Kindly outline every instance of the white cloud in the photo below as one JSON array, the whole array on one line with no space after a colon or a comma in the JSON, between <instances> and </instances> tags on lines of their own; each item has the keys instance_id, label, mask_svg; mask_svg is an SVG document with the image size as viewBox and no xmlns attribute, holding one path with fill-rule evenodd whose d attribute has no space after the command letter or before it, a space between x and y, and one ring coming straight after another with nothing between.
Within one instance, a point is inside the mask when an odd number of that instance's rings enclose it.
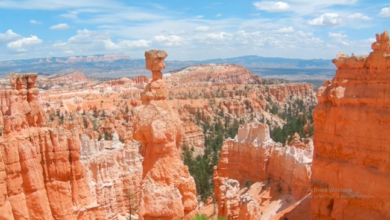
<instances>
[{"instance_id":1,"label":"white cloud","mask_svg":"<svg viewBox=\"0 0 390 220\"><path fill-rule=\"evenodd\" d=\"M70 50L66 50L65 52L64 50L64 54L74 54L74 51Z\"/></svg>"},{"instance_id":2,"label":"white cloud","mask_svg":"<svg viewBox=\"0 0 390 220\"><path fill-rule=\"evenodd\" d=\"M62 42L56 43L52 45L53 48L58 49L65 51L71 50L77 53L87 52L92 51L102 51L106 50L108 51L121 49L118 45L112 42L110 38L107 34L94 31L90 31L86 29L82 30L78 30L76 35L69 38L67 42Z\"/></svg>"},{"instance_id":3,"label":"white cloud","mask_svg":"<svg viewBox=\"0 0 390 220\"><path fill-rule=\"evenodd\" d=\"M259 50L270 49L274 50L275 49L300 49L308 47L318 49L319 48L323 48L327 45L321 38L315 37L312 33L308 32L298 31L294 31L287 34L280 35L279 30L281 29L275 29L275 30L264 32L265 31L246 32L242 30L237 32L237 33L233 38L234 43L230 42L228 44L239 44L235 46L243 45L247 46L249 50L253 47L257 48L258 46ZM290 28L286 28L286 30L291 30Z\"/></svg>"},{"instance_id":4,"label":"white cloud","mask_svg":"<svg viewBox=\"0 0 390 220\"><path fill-rule=\"evenodd\" d=\"M260 2L254 2L254 5L257 10L259 10L271 12L277 12L286 11L290 9L290 7L288 3L284 2L279 2L281 1L276 2L268 1L264 1Z\"/></svg>"},{"instance_id":5,"label":"white cloud","mask_svg":"<svg viewBox=\"0 0 390 220\"><path fill-rule=\"evenodd\" d=\"M7 30L4 35L0 33L0 44L5 43L7 43L21 38L21 36L20 35L15 33L11 30Z\"/></svg>"},{"instance_id":6,"label":"white cloud","mask_svg":"<svg viewBox=\"0 0 390 220\"><path fill-rule=\"evenodd\" d=\"M346 34L341 33L337 33L329 32L328 35L332 42L333 49L334 48L341 48L346 46L350 48L353 48L353 50L350 49L351 52L353 52L357 49L354 48L366 48L368 51L370 47L371 49L371 44L377 40L374 38L365 39L361 40L350 40Z\"/></svg>"},{"instance_id":7,"label":"white cloud","mask_svg":"<svg viewBox=\"0 0 390 220\"><path fill-rule=\"evenodd\" d=\"M35 20L30 20L30 24L39 25L43 23L41 22L39 22Z\"/></svg>"},{"instance_id":8,"label":"white cloud","mask_svg":"<svg viewBox=\"0 0 390 220\"><path fill-rule=\"evenodd\" d=\"M216 15L216 17L221 17L223 15L219 13L219 14Z\"/></svg>"},{"instance_id":9,"label":"white cloud","mask_svg":"<svg viewBox=\"0 0 390 220\"><path fill-rule=\"evenodd\" d=\"M350 15L347 17L351 19L362 20L371 20L371 18L361 13L355 13Z\"/></svg>"},{"instance_id":10,"label":"white cloud","mask_svg":"<svg viewBox=\"0 0 390 220\"><path fill-rule=\"evenodd\" d=\"M289 5L289 9L287 10L295 11L293 12L297 15L310 15L321 14L331 9L339 10L337 6L344 5L354 5L359 1L357 0L329 0L325 1L315 0L284 0L282 1ZM347 10L340 11L342 10L338 11L335 11L341 14Z\"/></svg>"},{"instance_id":11,"label":"white cloud","mask_svg":"<svg viewBox=\"0 0 390 220\"><path fill-rule=\"evenodd\" d=\"M149 40L142 39L134 40L128 40L124 39L117 42L113 42L108 34L106 33L84 29L85 30L78 30L76 35L71 37L65 42L58 42L52 45L52 49L53 48L64 51L73 51L75 54L80 53L93 52L124 51L131 49L135 50L152 46L158 47L163 46L173 47L176 46L180 46L184 44L184 39L176 35L158 35Z\"/></svg>"},{"instance_id":12,"label":"white cloud","mask_svg":"<svg viewBox=\"0 0 390 220\"><path fill-rule=\"evenodd\" d=\"M222 41L230 39L233 36L230 34L225 32L221 32L219 33L213 33L207 34L207 38L210 39L220 41Z\"/></svg>"},{"instance_id":13,"label":"white cloud","mask_svg":"<svg viewBox=\"0 0 390 220\"><path fill-rule=\"evenodd\" d=\"M273 28L265 23L263 19L255 19L259 26L266 27L262 29L245 29L238 28L225 31L233 26L226 26L227 28L218 28L224 25L234 24L233 28L243 23L236 20L230 20L226 21L222 20L218 20L197 22L186 20L185 28L180 26L172 28L168 25L163 27L167 32L162 32L158 29L151 32L146 32L146 37L130 36L126 38L122 36L123 40L117 41L113 39L111 34L101 31L80 30L73 36L64 42L57 42L50 48L46 48L43 44L30 53L25 53L24 57L28 56L43 57L51 52L55 52L51 56L75 55L73 56L106 53L124 53L129 54L133 57L143 57L143 51L147 48L159 48L167 50L172 59L185 60L196 59L200 60L221 57L230 57L254 54L265 56L300 58L333 58L338 51L343 51L347 53L354 52L357 54L367 54L370 50L370 40L349 40L347 36L348 32L339 32L335 31L326 33L325 41L318 35L305 31L295 24L278 21L270 21L277 27ZM28 46L10 46L9 50L12 52L23 53L27 51ZM194 30L203 25L209 27L213 27L211 32L194 32ZM182 34L167 34L170 32L176 32L181 29L186 32ZM7 59L4 54L0 54L0 59ZM155 25L161 26L159 23ZM147 36L155 36L149 38ZM129 31L126 33L133 33Z\"/></svg>"},{"instance_id":14,"label":"white cloud","mask_svg":"<svg viewBox=\"0 0 390 220\"><path fill-rule=\"evenodd\" d=\"M203 15L199 15L194 18L199 19L200 19L204 17Z\"/></svg>"},{"instance_id":15,"label":"white cloud","mask_svg":"<svg viewBox=\"0 0 390 220\"><path fill-rule=\"evenodd\" d=\"M336 13L327 13L323 14L319 17L309 21L308 20L308 24L314 26L335 26L341 24L341 16L340 16Z\"/></svg>"},{"instance_id":16,"label":"white cloud","mask_svg":"<svg viewBox=\"0 0 390 220\"><path fill-rule=\"evenodd\" d=\"M153 38L153 41L156 42L161 43L166 46L181 46L184 42L183 38L180 37L176 35L170 35L166 36L162 35L158 35Z\"/></svg>"},{"instance_id":17,"label":"white cloud","mask_svg":"<svg viewBox=\"0 0 390 220\"><path fill-rule=\"evenodd\" d=\"M146 40L136 40L132 41L128 40L124 40L118 43L118 45L122 48L128 49L139 48L146 48L150 46L148 41Z\"/></svg>"},{"instance_id":18,"label":"white cloud","mask_svg":"<svg viewBox=\"0 0 390 220\"><path fill-rule=\"evenodd\" d=\"M40 10L54 10L74 8L96 7L105 8L119 7L124 6L116 1L106 0L94 1L96 0L66 0L68 1L60 0L53 0L49 1L43 0L35 0L23 1L23 5L19 0L4 0L0 2L0 8L18 9L35 10L33 9Z\"/></svg>"},{"instance_id":19,"label":"white cloud","mask_svg":"<svg viewBox=\"0 0 390 220\"><path fill-rule=\"evenodd\" d=\"M24 53L29 51L27 50L33 49L33 47L42 43L43 41L36 36L31 35L33 36L25 38L24 38L8 43L7 46L8 50L15 53Z\"/></svg>"},{"instance_id":20,"label":"white cloud","mask_svg":"<svg viewBox=\"0 0 390 220\"><path fill-rule=\"evenodd\" d=\"M376 38L370 38L366 39L360 40L355 41L355 45L358 47L361 47L370 48L372 43L376 42Z\"/></svg>"},{"instance_id":21,"label":"white cloud","mask_svg":"<svg viewBox=\"0 0 390 220\"><path fill-rule=\"evenodd\" d=\"M77 19L78 17L79 12L76 10L75 11L71 11L65 14L61 14L60 16L66 18L73 19Z\"/></svg>"},{"instance_id":22,"label":"white cloud","mask_svg":"<svg viewBox=\"0 0 390 220\"><path fill-rule=\"evenodd\" d=\"M205 32L211 29L207 26L200 26L196 28L196 32L197 31Z\"/></svg>"},{"instance_id":23,"label":"white cloud","mask_svg":"<svg viewBox=\"0 0 390 220\"><path fill-rule=\"evenodd\" d=\"M275 32L280 33L290 33L294 32L294 28L292 27L286 27L279 29Z\"/></svg>"},{"instance_id":24,"label":"white cloud","mask_svg":"<svg viewBox=\"0 0 390 220\"><path fill-rule=\"evenodd\" d=\"M334 33L330 32L329 31L328 36L335 39L341 39L349 37L348 36L344 34L340 33Z\"/></svg>"},{"instance_id":25,"label":"white cloud","mask_svg":"<svg viewBox=\"0 0 390 220\"><path fill-rule=\"evenodd\" d=\"M95 13L102 12L101 10L97 9L90 9L86 8L88 9L78 9L70 11L69 12L65 14L61 14L60 16L66 18L73 19L77 19L79 14L84 13Z\"/></svg>"},{"instance_id":26,"label":"white cloud","mask_svg":"<svg viewBox=\"0 0 390 220\"><path fill-rule=\"evenodd\" d=\"M94 31L90 31L86 29L82 30L78 30L77 32L77 35L69 38L68 41L69 44L88 44L94 41L102 41L107 40L110 38L105 34L104 34Z\"/></svg>"},{"instance_id":27,"label":"white cloud","mask_svg":"<svg viewBox=\"0 0 390 220\"><path fill-rule=\"evenodd\" d=\"M379 16L384 17L390 17L390 7L385 7L387 8L382 8L381 13L380 11Z\"/></svg>"},{"instance_id":28,"label":"white cloud","mask_svg":"<svg viewBox=\"0 0 390 220\"><path fill-rule=\"evenodd\" d=\"M65 23L61 23L50 27L51 30L65 30L69 29L69 26Z\"/></svg>"},{"instance_id":29,"label":"white cloud","mask_svg":"<svg viewBox=\"0 0 390 220\"><path fill-rule=\"evenodd\" d=\"M120 49L119 45L118 45L114 43L110 40L104 40L100 42L104 43L103 44L105 49L108 50L116 50Z\"/></svg>"},{"instance_id":30,"label":"white cloud","mask_svg":"<svg viewBox=\"0 0 390 220\"><path fill-rule=\"evenodd\" d=\"M374 22L366 22L367 18L375 16L365 11L358 13L359 4L353 9L345 7L337 7L337 5L353 5L357 0L332 0L326 1L300 0L256 0L252 7L252 16L262 16L241 18L225 15L219 16L222 11L214 10L211 15L214 19L209 16L194 18L202 13L190 15L186 17L168 9L164 11L155 10L160 6L153 7L147 2L144 10L140 4L137 8L129 7L115 0L103 0L99 1L89 0L69 0L65 2L57 0L53 0L53 6L36 3L43 0L31 0L25 2L32 8L39 8L45 10L54 10L61 9L58 14L63 13L62 18L73 19L60 22L75 26L95 27L97 31L82 30L62 43L54 40L51 47L40 46L40 50L35 50L33 54L48 54L51 49L56 55L73 52L74 55L115 52L137 53L145 48L169 48L170 58L191 59L217 57L216 51L226 47L226 51L220 56L236 56L242 54L261 54L267 56L289 56L281 50L276 50L268 55L266 51L276 48L295 49L295 53L291 52L291 56L304 57L316 56L320 57L322 53L309 54L297 53L302 51L326 48L326 44L333 44L342 49L333 39L339 39L336 34L353 36L351 31L338 33L339 29L333 30L335 35L329 34L327 30L324 35L315 34L308 32L312 27L308 27L308 22L312 25L327 26L338 25L355 29L364 26L374 25ZM288 11L285 16L270 19L267 12L277 12L279 11ZM0 9L5 2L16 2L20 0L0 0ZM347 38L340 38L352 47L352 43ZM12 8L29 8L26 6L19 6L15 4ZM143 57L142 53L131 55L134 57ZM332 12L338 16L334 17L324 12ZM359 36L355 31L354 39ZM0 34L0 40L5 37ZM327 41L323 42L322 37ZM13 39L7 43L18 39Z\"/></svg>"},{"instance_id":31,"label":"white cloud","mask_svg":"<svg viewBox=\"0 0 390 220\"><path fill-rule=\"evenodd\" d=\"M349 37L345 34L339 33L334 33L330 32L329 31L328 36L331 38L334 43L338 43L344 46L348 46L353 42L351 42L346 38Z\"/></svg>"},{"instance_id":32,"label":"white cloud","mask_svg":"<svg viewBox=\"0 0 390 220\"><path fill-rule=\"evenodd\" d=\"M297 34L297 36L302 37L312 37L315 35L313 33L309 32L298 31Z\"/></svg>"}]
</instances>

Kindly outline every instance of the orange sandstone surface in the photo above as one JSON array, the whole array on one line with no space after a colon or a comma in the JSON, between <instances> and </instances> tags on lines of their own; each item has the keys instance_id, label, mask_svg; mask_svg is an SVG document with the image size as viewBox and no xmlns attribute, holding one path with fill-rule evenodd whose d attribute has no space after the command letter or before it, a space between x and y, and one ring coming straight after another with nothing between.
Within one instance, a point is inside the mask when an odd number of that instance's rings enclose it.
<instances>
[{"instance_id":1,"label":"orange sandstone surface","mask_svg":"<svg viewBox=\"0 0 390 220\"><path fill-rule=\"evenodd\" d=\"M68 129L62 128L52 128L48 127L49 122L43 111L43 107L38 101L39 97L36 87L37 74L10 75L11 89L0 91L1 113L0 162L0 219L117 219L124 215L128 212L127 193L139 186L142 171L141 166L142 158L138 153L138 146L134 145L119 146L112 150L108 150L95 139L91 139L85 135L75 126Z\"/></svg>"},{"instance_id":2,"label":"orange sandstone surface","mask_svg":"<svg viewBox=\"0 0 390 220\"><path fill-rule=\"evenodd\" d=\"M314 136L315 149L312 170L312 180L311 219L316 220L340 219L369 220L381 220L390 219L390 152L389 137L390 123L389 119L390 111L390 97L389 92L390 76L390 50L389 35L387 31L376 35L376 42L372 44L373 52L368 56L354 56L348 57L341 53L333 61L338 69L332 81L325 81L324 86L319 88L317 95L319 103L313 114L315 131ZM331 188L337 189L330 193Z\"/></svg>"}]
</instances>

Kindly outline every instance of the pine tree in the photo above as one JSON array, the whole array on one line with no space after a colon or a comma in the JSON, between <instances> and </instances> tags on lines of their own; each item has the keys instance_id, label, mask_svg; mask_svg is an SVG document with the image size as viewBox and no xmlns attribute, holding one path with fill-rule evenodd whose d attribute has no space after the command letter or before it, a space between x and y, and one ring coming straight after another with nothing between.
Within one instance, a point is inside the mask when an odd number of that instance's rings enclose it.
<instances>
[{"instance_id":1,"label":"pine tree","mask_svg":"<svg viewBox=\"0 0 390 220\"><path fill-rule=\"evenodd\" d=\"M128 198L129 204L129 212L130 216L129 216L128 220L132 220L132 214L135 214L137 211L139 207L139 202L137 201L139 201L137 193L126 192Z\"/></svg>"}]
</instances>

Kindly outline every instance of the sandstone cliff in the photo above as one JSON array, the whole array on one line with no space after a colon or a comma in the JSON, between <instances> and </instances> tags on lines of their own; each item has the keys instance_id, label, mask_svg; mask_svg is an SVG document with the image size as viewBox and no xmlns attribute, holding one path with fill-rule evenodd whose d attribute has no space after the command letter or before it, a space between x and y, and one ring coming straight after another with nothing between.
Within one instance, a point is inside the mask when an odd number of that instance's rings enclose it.
<instances>
[{"instance_id":1,"label":"sandstone cliff","mask_svg":"<svg viewBox=\"0 0 390 220\"><path fill-rule=\"evenodd\" d=\"M127 192L134 190L139 186L142 171L140 168L141 158L137 152L138 147L133 145L110 151L105 150L103 146L81 133L79 128L74 123L64 124L63 128L49 128L47 119L39 102L38 91L36 87L37 74L28 74L20 75L10 74L11 90L0 91L2 132L0 142L0 219L118 219L121 215L125 216L128 211Z\"/></svg>"},{"instance_id":2,"label":"sandstone cliff","mask_svg":"<svg viewBox=\"0 0 390 220\"><path fill-rule=\"evenodd\" d=\"M315 131L314 136L315 150L312 171L312 185L311 216L313 220L326 219L332 219L379 220L390 219L390 190L389 186L390 180L390 161L389 156L390 152L389 119L390 111L388 107L390 103L389 88L390 50L389 35L387 31L376 35L376 42L372 44L373 52L368 56L353 56L349 57L341 53L333 61L338 69L332 81L325 81L324 86L319 88L317 95L319 103L313 114ZM329 188L335 188L338 192L330 192Z\"/></svg>"}]
</instances>

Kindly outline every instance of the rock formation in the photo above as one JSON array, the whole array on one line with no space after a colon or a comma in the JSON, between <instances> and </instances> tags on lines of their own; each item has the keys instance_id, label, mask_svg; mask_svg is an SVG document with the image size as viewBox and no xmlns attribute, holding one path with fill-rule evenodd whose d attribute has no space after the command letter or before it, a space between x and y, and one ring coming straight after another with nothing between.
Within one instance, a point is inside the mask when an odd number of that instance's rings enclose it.
<instances>
[{"instance_id":1,"label":"rock formation","mask_svg":"<svg viewBox=\"0 0 390 220\"><path fill-rule=\"evenodd\" d=\"M142 143L144 155L142 185L140 195L139 217L142 220L183 218L197 208L196 192L194 180L190 175L187 167L182 163L179 143L183 135L179 116L175 107L170 105L166 99L168 94L167 87L162 77L161 70L165 68L164 60L167 56L166 51L153 50L145 52L146 64L146 68L152 72L153 81L147 85L141 95L142 105L134 109L133 134L135 139Z\"/></svg>"},{"instance_id":2,"label":"rock formation","mask_svg":"<svg viewBox=\"0 0 390 220\"><path fill-rule=\"evenodd\" d=\"M180 142L181 146L186 147L192 150L193 147L194 151L203 154L205 146L204 147L205 142L205 138L202 129L191 121L190 118L191 116L189 112L184 108L179 108L178 111L180 118L182 122L182 127L184 135L183 135L181 143Z\"/></svg>"},{"instance_id":3,"label":"rock formation","mask_svg":"<svg viewBox=\"0 0 390 220\"><path fill-rule=\"evenodd\" d=\"M244 115L245 111L245 105L244 103L237 100L228 100L220 102L219 108L222 109L220 110L226 114L230 114L234 116L235 117L240 118Z\"/></svg>"},{"instance_id":4,"label":"rock formation","mask_svg":"<svg viewBox=\"0 0 390 220\"><path fill-rule=\"evenodd\" d=\"M48 128L48 121L39 102L38 91L36 87L37 74L10 74L11 89L0 91L1 113L1 118L4 128L0 138L0 219L48 219L70 219L74 220L89 219L107 219L114 220L126 215L128 211L127 193L136 191L140 184L141 174L141 158L137 152L137 146L128 146L110 151L105 150L97 140L91 140L74 124L66 124L61 128ZM95 154L101 155L97 160Z\"/></svg>"},{"instance_id":5,"label":"rock formation","mask_svg":"<svg viewBox=\"0 0 390 220\"><path fill-rule=\"evenodd\" d=\"M112 142L110 148L117 149L121 149L125 146L124 145L121 141L120 143L119 137L117 133L113 133L112 136Z\"/></svg>"},{"instance_id":6,"label":"rock formation","mask_svg":"<svg viewBox=\"0 0 390 220\"><path fill-rule=\"evenodd\" d=\"M173 74L167 74L165 77L167 81L172 84L184 84L188 85L201 82L215 84L236 84L257 83L261 82L261 79L253 74L243 67L237 65L229 64L211 64L209 65L198 65L189 67L179 71Z\"/></svg>"},{"instance_id":7,"label":"rock formation","mask_svg":"<svg viewBox=\"0 0 390 220\"><path fill-rule=\"evenodd\" d=\"M389 76L390 62L390 50L389 35L386 30L383 34L376 34L376 42L372 44L373 52L368 56L347 56L341 52L333 62L338 69L332 81L326 81L323 86L318 89L317 96L319 103L313 112L314 124L314 143L315 147L312 171L312 184L311 219L315 220L332 219L378 220L390 219L390 190L389 186L390 180L390 138L389 134L390 126L389 116L390 112L389 106L390 102L389 90L390 80Z\"/></svg>"},{"instance_id":8,"label":"rock formation","mask_svg":"<svg viewBox=\"0 0 390 220\"><path fill-rule=\"evenodd\" d=\"M96 219L118 219L119 215L126 216L130 209L131 202L137 202L139 201L130 200L130 196L137 198L142 176L142 158L138 152L138 145L134 144L127 144L124 148L109 150L102 150L93 154L88 155L88 157L84 157L81 161L85 168L90 192L89 195L93 204L98 207L98 211L95 213ZM134 216L136 210L132 210ZM96 140L88 140L94 142Z\"/></svg>"},{"instance_id":9,"label":"rock formation","mask_svg":"<svg viewBox=\"0 0 390 220\"><path fill-rule=\"evenodd\" d=\"M293 145L284 147L279 143L275 143L270 137L268 125L256 123L241 125L235 139L229 139L225 141L222 147L220 161L215 169L213 178L215 186L214 194L218 201L218 215L232 219L237 219L239 213L245 213L246 219L258 219L260 212L265 212L266 206L261 198L255 199L236 193L237 190L230 190L236 187L239 191L240 186L263 181L266 185L273 181L279 192L284 192L290 194L294 200L299 200L308 194L307 190L310 186L312 154L312 143L305 144L306 148L301 149L302 143L298 140L293 141L301 147L298 148ZM258 194L263 193L264 190L260 188ZM262 204L261 208L258 204ZM236 184L229 184L234 182Z\"/></svg>"},{"instance_id":10,"label":"rock formation","mask_svg":"<svg viewBox=\"0 0 390 220\"><path fill-rule=\"evenodd\" d=\"M297 84L293 83L295 84L283 84L273 85L269 86L269 93L273 96L275 97L278 102L285 102L289 95L290 96L297 96L301 98L310 97L313 92L313 85L311 84Z\"/></svg>"}]
</instances>

